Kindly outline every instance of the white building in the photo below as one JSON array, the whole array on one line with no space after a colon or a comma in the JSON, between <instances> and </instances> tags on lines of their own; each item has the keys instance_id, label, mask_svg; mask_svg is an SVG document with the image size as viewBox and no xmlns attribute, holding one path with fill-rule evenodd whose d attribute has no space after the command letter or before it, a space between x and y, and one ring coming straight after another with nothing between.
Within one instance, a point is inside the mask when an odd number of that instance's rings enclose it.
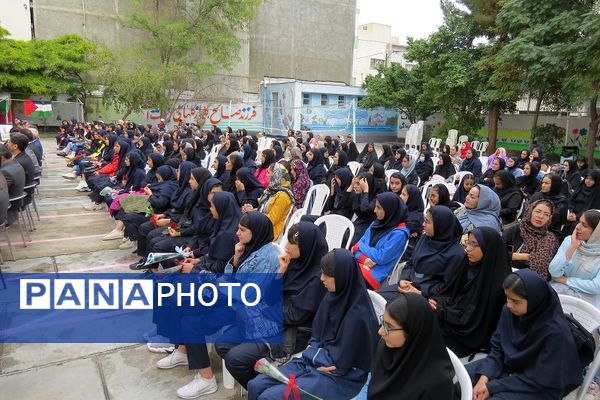
<instances>
[{"instance_id":1,"label":"white building","mask_svg":"<svg viewBox=\"0 0 600 400\"><path fill-rule=\"evenodd\" d=\"M403 58L408 47L399 43L399 38L391 35L391 26L377 23L366 23L368 24L358 25L355 38L352 77L352 85L361 86L368 75L376 75L378 65L386 65L399 64L409 68L413 65Z\"/></svg>"}]
</instances>

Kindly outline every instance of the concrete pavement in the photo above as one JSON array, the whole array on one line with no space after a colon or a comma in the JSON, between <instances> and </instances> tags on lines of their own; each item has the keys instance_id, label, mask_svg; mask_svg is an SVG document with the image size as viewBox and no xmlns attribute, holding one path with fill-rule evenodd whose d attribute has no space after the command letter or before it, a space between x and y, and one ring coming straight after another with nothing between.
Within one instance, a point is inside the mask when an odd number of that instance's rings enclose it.
<instances>
[{"instance_id":1,"label":"concrete pavement","mask_svg":"<svg viewBox=\"0 0 600 400\"><path fill-rule=\"evenodd\" d=\"M0 344L0 399L47 400L69 400L73 399L100 400L155 400L176 399L175 390L190 381L194 375L185 367L179 367L169 370L158 370L154 363L165 355L149 353L144 345L136 344ZM2 272L130 272L128 265L138 259L130 250L118 250L121 240L101 241L102 237L114 227L114 221L104 212L91 212L83 210L83 206L90 203L86 193L79 193L74 190L76 183L63 179L61 175L69 171L63 158L56 156L54 139L42 139L47 157L39 192L41 197L37 202L41 221L35 221L37 229L31 233L31 241L24 248L16 225L8 229L17 261L7 261L10 257L5 239L0 232L0 250L6 262L2 266ZM212 364L219 386L219 392L201 398L209 400L238 399L240 391L238 384L234 390L227 390L222 387L220 358L212 353Z\"/></svg>"}]
</instances>

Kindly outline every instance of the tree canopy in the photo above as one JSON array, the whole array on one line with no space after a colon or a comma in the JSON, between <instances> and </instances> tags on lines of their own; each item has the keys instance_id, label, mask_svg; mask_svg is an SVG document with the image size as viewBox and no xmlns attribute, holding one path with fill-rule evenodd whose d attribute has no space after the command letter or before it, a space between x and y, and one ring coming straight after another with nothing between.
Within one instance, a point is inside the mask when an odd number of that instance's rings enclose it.
<instances>
[{"instance_id":1,"label":"tree canopy","mask_svg":"<svg viewBox=\"0 0 600 400\"><path fill-rule=\"evenodd\" d=\"M134 46L132 53L123 53L126 59L117 59L103 77L107 88L105 92L105 101L127 114L148 107L160 108L163 113L172 107L184 91L193 92L203 80L221 69L230 70L236 65L240 58L239 53L242 40L240 34L248 29L250 22L254 19L260 0L224 0L216 1L194 0L175 0L167 5L157 0L137 0L135 4L136 10L120 20L122 25L142 33L144 40L138 46ZM134 59L142 62L128 63L127 59Z\"/></svg>"},{"instance_id":2,"label":"tree canopy","mask_svg":"<svg viewBox=\"0 0 600 400\"><path fill-rule=\"evenodd\" d=\"M7 39L8 31L0 27L0 90L16 93L46 95L52 97L62 93L84 96L98 86L89 83L89 73L95 70L106 53L93 42L86 40L75 34L63 35L53 39L34 39L30 41Z\"/></svg>"}]
</instances>

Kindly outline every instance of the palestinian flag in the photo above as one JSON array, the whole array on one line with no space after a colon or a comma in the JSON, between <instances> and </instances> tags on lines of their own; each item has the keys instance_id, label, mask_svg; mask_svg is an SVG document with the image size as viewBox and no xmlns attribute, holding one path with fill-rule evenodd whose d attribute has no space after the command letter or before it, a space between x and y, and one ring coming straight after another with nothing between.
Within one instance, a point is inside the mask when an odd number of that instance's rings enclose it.
<instances>
[{"instance_id":1,"label":"palestinian flag","mask_svg":"<svg viewBox=\"0 0 600 400\"><path fill-rule=\"evenodd\" d=\"M52 106L50 102L33 101L29 99L25 99L23 103L23 112L25 117L41 119L45 119L51 117L53 113L52 110Z\"/></svg>"}]
</instances>

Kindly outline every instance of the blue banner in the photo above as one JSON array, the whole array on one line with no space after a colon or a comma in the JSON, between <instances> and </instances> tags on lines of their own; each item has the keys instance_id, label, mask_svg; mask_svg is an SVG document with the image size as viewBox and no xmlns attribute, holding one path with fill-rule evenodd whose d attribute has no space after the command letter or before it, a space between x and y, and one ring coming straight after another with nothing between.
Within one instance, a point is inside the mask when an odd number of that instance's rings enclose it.
<instances>
[{"instance_id":1,"label":"blue banner","mask_svg":"<svg viewBox=\"0 0 600 400\"><path fill-rule=\"evenodd\" d=\"M198 274L112 274L90 273L46 274L19 274L3 273L5 285L0 282L0 343L141 343L146 333L155 331L173 343L234 343L257 342L280 343L283 329L282 280L278 274L244 274L228 275L202 273Z\"/></svg>"}]
</instances>

